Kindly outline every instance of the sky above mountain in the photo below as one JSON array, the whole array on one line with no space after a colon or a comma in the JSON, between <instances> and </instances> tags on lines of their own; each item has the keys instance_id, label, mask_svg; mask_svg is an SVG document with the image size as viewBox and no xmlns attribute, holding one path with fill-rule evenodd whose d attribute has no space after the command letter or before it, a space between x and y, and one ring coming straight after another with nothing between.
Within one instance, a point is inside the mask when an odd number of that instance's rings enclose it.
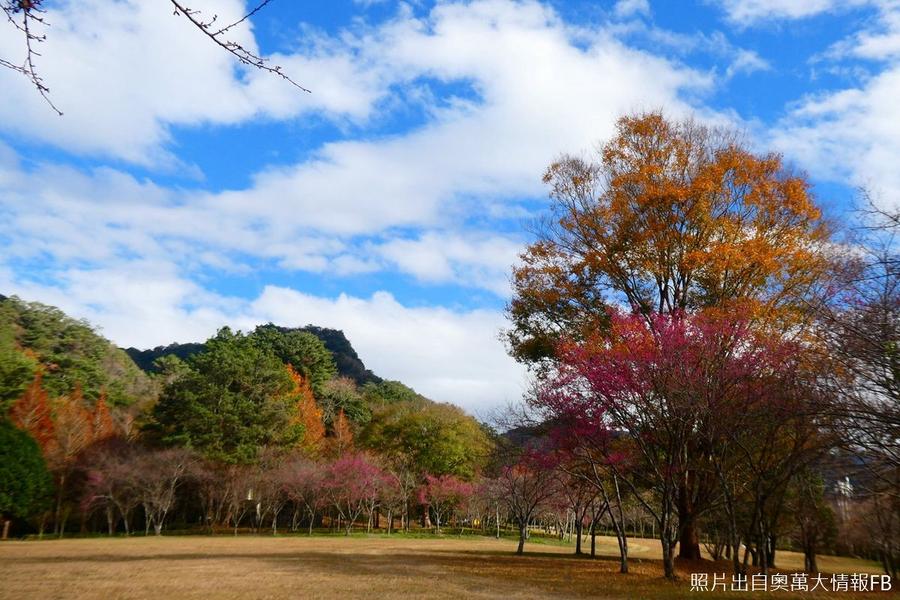
<instances>
[{"instance_id":1,"label":"sky above mountain","mask_svg":"<svg viewBox=\"0 0 900 600\"><path fill-rule=\"evenodd\" d=\"M510 270L547 198L540 176L549 162L562 153L592 153L623 113L652 109L737 127L758 150L776 150L811 176L820 202L838 219L852 209L862 186L883 205L896 206L900 184L900 0L512 1L443 2L368 0L274 1L233 31L236 39L266 56L313 93L308 94L269 74L241 67L160 0L75 0L48 3L46 39L37 65L64 117L58 117L21 75L0 68L0 292L49 303L89 320L118 345L144 348L173 342L202 341L222 325L245 329L269 320L285 326L320 325L344 330L366 365L383 377L402 380L429 397L458 404L476 414L519 398L526 386L524 371L507 356L500 338ZM240 0L208 0L189 3L226 24L241 17L249 6ZM20 63L25 46L9 23L0 35L0 58Z\"/></svg>"}]
</instances>

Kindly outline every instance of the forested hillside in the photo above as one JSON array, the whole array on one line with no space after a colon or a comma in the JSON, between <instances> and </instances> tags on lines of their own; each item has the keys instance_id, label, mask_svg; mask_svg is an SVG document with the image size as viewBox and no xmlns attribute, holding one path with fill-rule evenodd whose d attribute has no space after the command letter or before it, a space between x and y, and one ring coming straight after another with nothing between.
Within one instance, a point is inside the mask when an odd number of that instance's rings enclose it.
<instances>
[{"instance_id":1,"label":"forested hillside","mask_svg":"<svg viewBox=\"0 0 900 600\"><path fill-rule=\"evenodd\" d=\"M151 379L133 363L126 353L96 333L90 324L69 317L57 308L34 302L26 302L14 297L0 296L0 372L3 389L0 395L7 402L16 399L32 381L38 369L42 374L42 384L47 393L55 397L79 392L87 403L94 403L102 394L111 406L126 407L153 397L156 393Z\"/></svg>"},{"instance_id":2,"label":"forested hillside","mask_svg":"<svg viewBox=\"0 0 900 600\"><path fill-rule=\"evenodd\" d=\"M146 351L123 351L98 334L89 323L73 319L55 307L4 297L0 302L0 418L9 447L0 450L0 462L11 466L0 470L0 489L18 491L0 499L0 510L15 532L50 530L60 536L77 524L97 523L105 512L107 529L130 531L140 522L161 532L177 497L157 495L160 489L183 490L176 501L181 514L212 527L238 527L247 513L248 493L274 493L282 503L289 488L302 495L304 486L328 486L336 505L319 505L308 515L308 527L320 522L325 511L346 521L351 509L358 512L366 481L381 492L397 487L397 514L407 521L417 508L412 498L419 486L433 480L452 485L475 478L485 466L494 438L490 431L456 406L431 401L400 382L383 380L368 371L342 332L315 327L292 329L266 323L247 333L223 328L203 343L173 345ZM292 500L295 511L302 511L302 496ZM128 355L139 359L143 371Z\"/></svg>"},{"instance_id":3,"label":"forested hillside","mask_svg":"<svg viewBox=\"0 0 900 600\"><path fill-rule=\"evenodd\" d=\"M364 385L368 383L377 383L382 380L366 367L342 331L338 330L309 325L301 328L289 328L274 326L277 330L286 333L293 331L311 333L321 340L325 347L332 355L339 374L355 381L357 385ZM166 346L158 346L152 349L142 350L132 347L125 350L135 363L146 372L155 373L159 371L154 361L164 356L173 355L183 360L205 349L204 343L191 342L193 343L173 343Z\"/></svg>"}]
</instances>

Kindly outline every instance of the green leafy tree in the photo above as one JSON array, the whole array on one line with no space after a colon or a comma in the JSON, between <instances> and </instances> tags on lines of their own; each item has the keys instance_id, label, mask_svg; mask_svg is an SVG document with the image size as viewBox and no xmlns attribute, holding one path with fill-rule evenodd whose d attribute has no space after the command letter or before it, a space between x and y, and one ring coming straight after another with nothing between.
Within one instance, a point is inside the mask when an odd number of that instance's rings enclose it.
<instances>
[{"instance_id":1,"label":"green leafy tree","mask_svg":"<svg viewBox=\"0 0 900 600\"><path fill-rule=\"evenodd\" d=\"M294 446L302 441L303 427L296 417L297 398L293 396L294 384L284 364L272 352L265 349L250 336L232 332L227 326L206 342L206 351L192 356L184 366L172 361L166 366L171 380L165 387L153 412L154 422L150 427L163 443L191 447L212 458L234 463L253 461L262 446Z\"/></svg>"},{"instance_id":2,"label":"green leafy tree","mask_svg":"<svg viewBox=\"0 0 900 600\"><path fill-rule=\"evenodd\" d=\"M36 361L17 348L11 330L3 328L0 332L0 414L6 414L9 408L24 392L33 378L35 369L37 365Z\"/></svg>"},{"instance_id":3,"label":"green leafy tree","mask_svg":"<svg viewBox=\"0 0 900 600\"><path fill-rule=\"evenodd\" d=\"M321 394L324 384L336 376L337 372L333 356L318 337L306 331L285 328L270 324L258 326L250 336L263 349L272 353L284 363L292 365L295 371L309 382L317 396Z\"/></svg>"},{"instance_id":4,"label":"green leafy tree","mask_svg":"<svg viewBox=\"0 0 900 600\"><path fill-rule=\"evenodd\" d=\"M385 380L380 382L370 382L364 385L361 390L363 396L368 406L373 410L398 402L412 401L421 398L419 394L409 387L398 381Z\"/></svg>"},{"instance_id":5,"label":"green leafy tree","mask_svg":"<svg viewBox=\"0 0 900 600\"><path fill-rule=\"evenodd\" d=\"M358 389L354 380L344 377L339 377L331 380L324 384L318 397L323 413L323 419L327 426L333 427L339 413L343 411L344 415L355 425L363 425L371 419L371 411Z\"/></svg>"},{"instance_id":6,"label":"green leafy tree","mask_svg":"<svg viewBox=\"0 0 900 600\"><path fill-rule=\"evenodd\" d=\"M453 405L433 402L420 397L414 400L395 402L375 411L372 420L362 431L358 439L362 445L397 462L409 465L420 474L443 475L452 475L471 480L481 469L487 460L492 444L486 432L478 422Z\"/></svg>"},{"instance_id":7,"label":"green leafy tree","mask_svg":"<svg viewBox=\"0 0 900 600\"><path fill-rule=\"evenodd\" d=\"M52 480L38 445L28 434L16 428L8 422L0 420L0 515L3 521L3 539L7 537L11 518L26 518L49 506L52 495Z\"/></svg>"}]
</instances>

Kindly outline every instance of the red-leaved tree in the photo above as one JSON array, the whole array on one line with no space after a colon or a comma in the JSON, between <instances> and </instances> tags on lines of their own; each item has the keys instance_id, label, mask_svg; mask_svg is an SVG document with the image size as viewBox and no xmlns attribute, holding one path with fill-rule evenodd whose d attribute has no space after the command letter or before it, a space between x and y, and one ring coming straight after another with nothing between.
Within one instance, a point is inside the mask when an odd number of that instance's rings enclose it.
<instances>
[{"instance_id":1,"label":"red-leaved tree","mask_svg":"<svg viewBox=\"0 0 900 600\"><path fill-rule=\"evenodd\" d=\"M693 545L697 540L683 538L696 530L694 520L719 497L717 491L727 488L721 467L728 456L755 453L747 444L747 434L761 422L797 413L796 406L790 411L759 410L763 402L778 402L791 395L783 381L798 374L799 347L753 328L749 318L710 311L694 314L643 315L612 313L609 333L577 344L565 344L559 349L560 368L533 402L547 416L567 426L583 458L588 457L625 484L657 522L661 537L666 577L675 577L674 552L676 542ZM653 490L653 504L638 491ZM611 431L622 441L616 444L609 443ZM690 490L697 492L689 497L683 495Z\"/></svg>"}]
</instances>

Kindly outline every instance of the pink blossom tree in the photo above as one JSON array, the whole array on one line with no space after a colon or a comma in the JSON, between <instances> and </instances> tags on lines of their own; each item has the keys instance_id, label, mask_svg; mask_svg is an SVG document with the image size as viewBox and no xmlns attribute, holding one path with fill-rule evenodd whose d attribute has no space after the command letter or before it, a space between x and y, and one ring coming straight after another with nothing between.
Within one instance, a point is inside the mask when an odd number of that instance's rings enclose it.
<instances>
[{"instance_id":1,"label":"pink blossom tree","mask_svg":"<svg viewBox=\"0 0 900 600\"><path fill-rule=\"evenodd\" d=\"M346 453L338 458L327 467L323 483L323 488L344 527L346 536L350 534L354 523L365 510L368 516L367 530L371 528L373 515L385 477L383 472L368 455L361 453Z\"/></svg>"},{"instance_id":2,"label":"pink blossom tree","mask_svg":"<svg viewBox=\"0 0 900 600\"><path fill-rule=\"evenodd\" d=\"M298 457L287 463L285 478L283 483L286 495L293 504L294 510L292 521L292 529L296 530L299 517L302 511L308 519L308 535L312 534L317 515L329 504L329 498L325 489L327 466L302 457Z\"/></svg>"},{"instance_id":3,"label":"pink blossom tree","mask_svg":"<svg viewBox=\"0 0 900 600\"><path fill-rule=\"evenodd\" d=\"M441 533L441 527L455 510L461 507L465 500L471 496L474 490L473 485L454 476L448 474L440 476L425 475L425 484L419 489L419 500L422 505L433 514L437 533Z\"/></svg>"},{"instance_id":4,"label":"pink blossom tree","mask_svg":"<svg viewBox=\"0 0 900 600\"><path fill-rule=\"evenodd\" d=\"M528 528L534 518L548 506L559 495L559 480L556 473L557 461L553 453L544 448L529 447L515 452L512 456L507 456L506 465L502 468L499 476L495 481L495 491L505 503L508 510L508 516L518 525L519 539L516 554L524 554L524 545L528 536Z\"/></svg>"}]
</instances>

